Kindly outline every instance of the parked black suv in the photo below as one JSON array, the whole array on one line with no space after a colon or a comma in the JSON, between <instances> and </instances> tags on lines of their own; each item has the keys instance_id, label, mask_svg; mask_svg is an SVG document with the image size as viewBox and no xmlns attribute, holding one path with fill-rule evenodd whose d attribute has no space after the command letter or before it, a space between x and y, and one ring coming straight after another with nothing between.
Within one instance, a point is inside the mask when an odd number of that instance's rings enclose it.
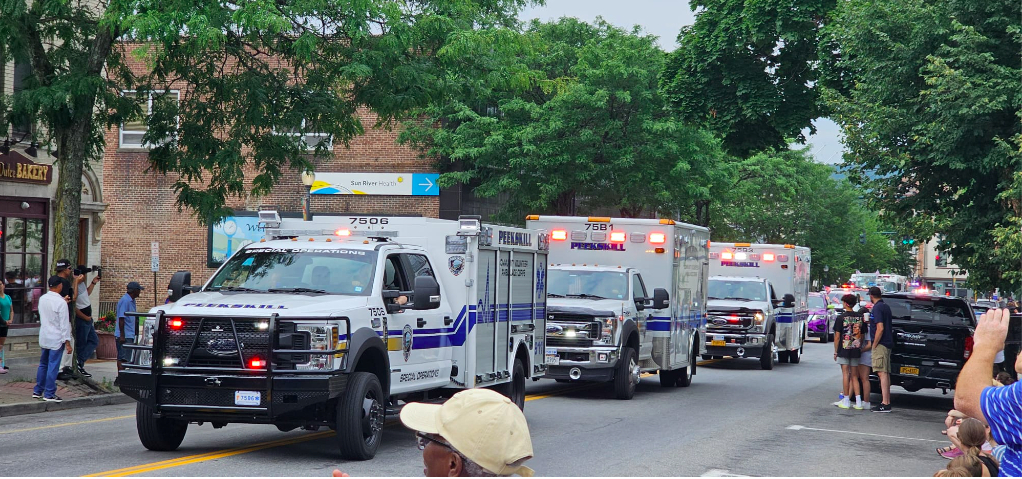
<instances>
[{"instance_id":1,"label":"parked black suv","mask_svg":"<svg viewBox=\"0 0 1022 479\"><path fill-rule=\"evenodd\" d=\"M954 388L959 373L972 351L974 329L976 324L976 317L968 302L960 298L902 293L885 293L882 300L891 308L895 342L891 360L891 386L900 386L911 393L924 388L949 390ZM877 374L870 376L873 392L880 392Z\"/></svg>"}]
</instances>

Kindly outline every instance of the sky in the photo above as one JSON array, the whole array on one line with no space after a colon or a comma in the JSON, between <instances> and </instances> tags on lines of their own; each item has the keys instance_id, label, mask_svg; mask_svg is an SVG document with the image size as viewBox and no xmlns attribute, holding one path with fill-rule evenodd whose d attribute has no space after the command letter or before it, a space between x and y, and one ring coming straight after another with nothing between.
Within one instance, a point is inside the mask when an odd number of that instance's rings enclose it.
<instances>
[{"instance_id":1,"label":"sky","mask_svg":"<svg viewBox=\"0 0 1022 479\"><path fill-rule=\"evenodd\" d=\"M525 8L520 16L524 20L539 19L543 21L553 20L565 16L575 17L591 23L597 16L601 16L609 23L628 29L635 25L641 25L646 32L659 37L661 48L670 51L677 47L676 37L682 26L694 24L695 15L688 5L688 0L546 0L547 6ZM830 164L840 163L843 146L840 139L840 128L829 119L819 119L813 123L817 129L817 134L810 137L809 142L814 158L820 162Z\"/></svg>"}]
</instances>

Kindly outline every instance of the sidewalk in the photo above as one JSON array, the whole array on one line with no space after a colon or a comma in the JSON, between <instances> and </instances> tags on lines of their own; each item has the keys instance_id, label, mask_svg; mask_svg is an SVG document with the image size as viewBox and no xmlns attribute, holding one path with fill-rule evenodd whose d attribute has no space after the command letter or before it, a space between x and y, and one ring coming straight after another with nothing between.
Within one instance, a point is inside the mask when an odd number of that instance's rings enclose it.
<instances>
[{"instance_id":1,"label":"sidewalk","mask_svg":"<svg viewBox=\"0 0 1022 479\"><path fill-rule=\"evenodd\" d=\"M91 387L57 380L57 395L63 399L62 403L45 402L31 397L34 386L38 364L34 362L20 361L11 361L7 364L10 369L8 373L0 375L0 417L90 406L127 403L132 400L119 392L98 395ZM113 383L117 376L116 360L90 360L86 365L86 369L93 375L92 379L96 382L116 391Z\"/></svg>"}]
</instances>

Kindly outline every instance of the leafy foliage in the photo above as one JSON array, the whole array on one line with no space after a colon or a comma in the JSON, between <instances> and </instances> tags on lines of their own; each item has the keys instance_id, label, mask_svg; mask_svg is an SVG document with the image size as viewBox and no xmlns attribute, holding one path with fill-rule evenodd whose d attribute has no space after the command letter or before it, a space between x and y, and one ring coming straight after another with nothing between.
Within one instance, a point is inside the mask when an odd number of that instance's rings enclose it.
<instances>
[{"instance_id":1,"label":"leafy foliage","mask_svg":"<svg viewBox=\"0 0 1022 479\"><path fill-rule=\"evenodd\" d=\"M1007 0L930 2L921 0L881 2L854 0L842 3L829 30L829 39L840 51L826 97L845 130L852 180L866 188L868 201L890 221L905 225L919 238L941 235L944 252L950 254L954 263L968 272L970 285L977 290L1022 285L1018 273L1006 273L1019 267L1022 191L1018 174L1022 169L1022 67L1022 26L1019 22L1017 2ZM869 179L862 171L872 172L878 179Z\"/></svg>"},{"instance_id":2,"label":"leafy foliage","mask_svg":"<svg viewBox=\"0 0 1022 479\"><path fill-rule=\"evenodd\" d=\"M552 23L533 22L524 34L521 59L494 56L489 71L516 71L526 84L497 84L479 94L451 102L435 102L421 111L423 120L409 124L401 139L425 150L427 154L440 158L445 172L440 184L466 183L474 187L475 194L482 197L507 196L500 217L519 222L524 212L571 214L577 198L584 209L615 208L627 217L655 211L673 216L696 200L708 199L722 152L709 133L684 125L670 115L658 90L658 80L665 54L657 48L654 37L618 29L600 20L592 25L568 17Z\"/></svg>"},{"instance_id":3,"label":"leafy foliage","mask_svg":"<svg viewBox=\"0 0 1022 479\"><path fill-rule=\"evenodd\" d=\"M803 128L815 131L810 121L822 116L816 84L820 77L819 36L826 17L836 4L836 0L804 0L796 2L776 0L697 0L689 3L693 10L699 11L694 25L682 29L678 37L679 46L669 57L662 84L670 103L681 119L705 126L722 138L727 153L744 158L760 150L785 148L791 138L804 142Z\"/></svg>"}]
</instances>

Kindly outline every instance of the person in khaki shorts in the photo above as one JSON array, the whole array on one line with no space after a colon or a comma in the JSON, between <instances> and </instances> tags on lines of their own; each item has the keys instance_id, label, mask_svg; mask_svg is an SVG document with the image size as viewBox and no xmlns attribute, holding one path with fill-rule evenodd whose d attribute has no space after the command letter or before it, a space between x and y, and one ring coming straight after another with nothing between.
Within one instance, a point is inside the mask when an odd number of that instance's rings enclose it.
<instances>
[{"instance_id":1,"label":"person in khaki shorts","mask_svg":"<svg viewBox=\"0 0 1022 479\"><path fill-rule=\"evenodd\" d=\"M890 383L890 373L891 351L894 346L892 318L891 308L881 300L882 292L879 287L870 287L869 292L873 307L870 314L871 318L869 328L873 339L872 350L872 363L873 371L879 376L882 396L882 402L878 405L871 408L872 412L885 413L891 412Z\"/></svg>"}]
</instances>

